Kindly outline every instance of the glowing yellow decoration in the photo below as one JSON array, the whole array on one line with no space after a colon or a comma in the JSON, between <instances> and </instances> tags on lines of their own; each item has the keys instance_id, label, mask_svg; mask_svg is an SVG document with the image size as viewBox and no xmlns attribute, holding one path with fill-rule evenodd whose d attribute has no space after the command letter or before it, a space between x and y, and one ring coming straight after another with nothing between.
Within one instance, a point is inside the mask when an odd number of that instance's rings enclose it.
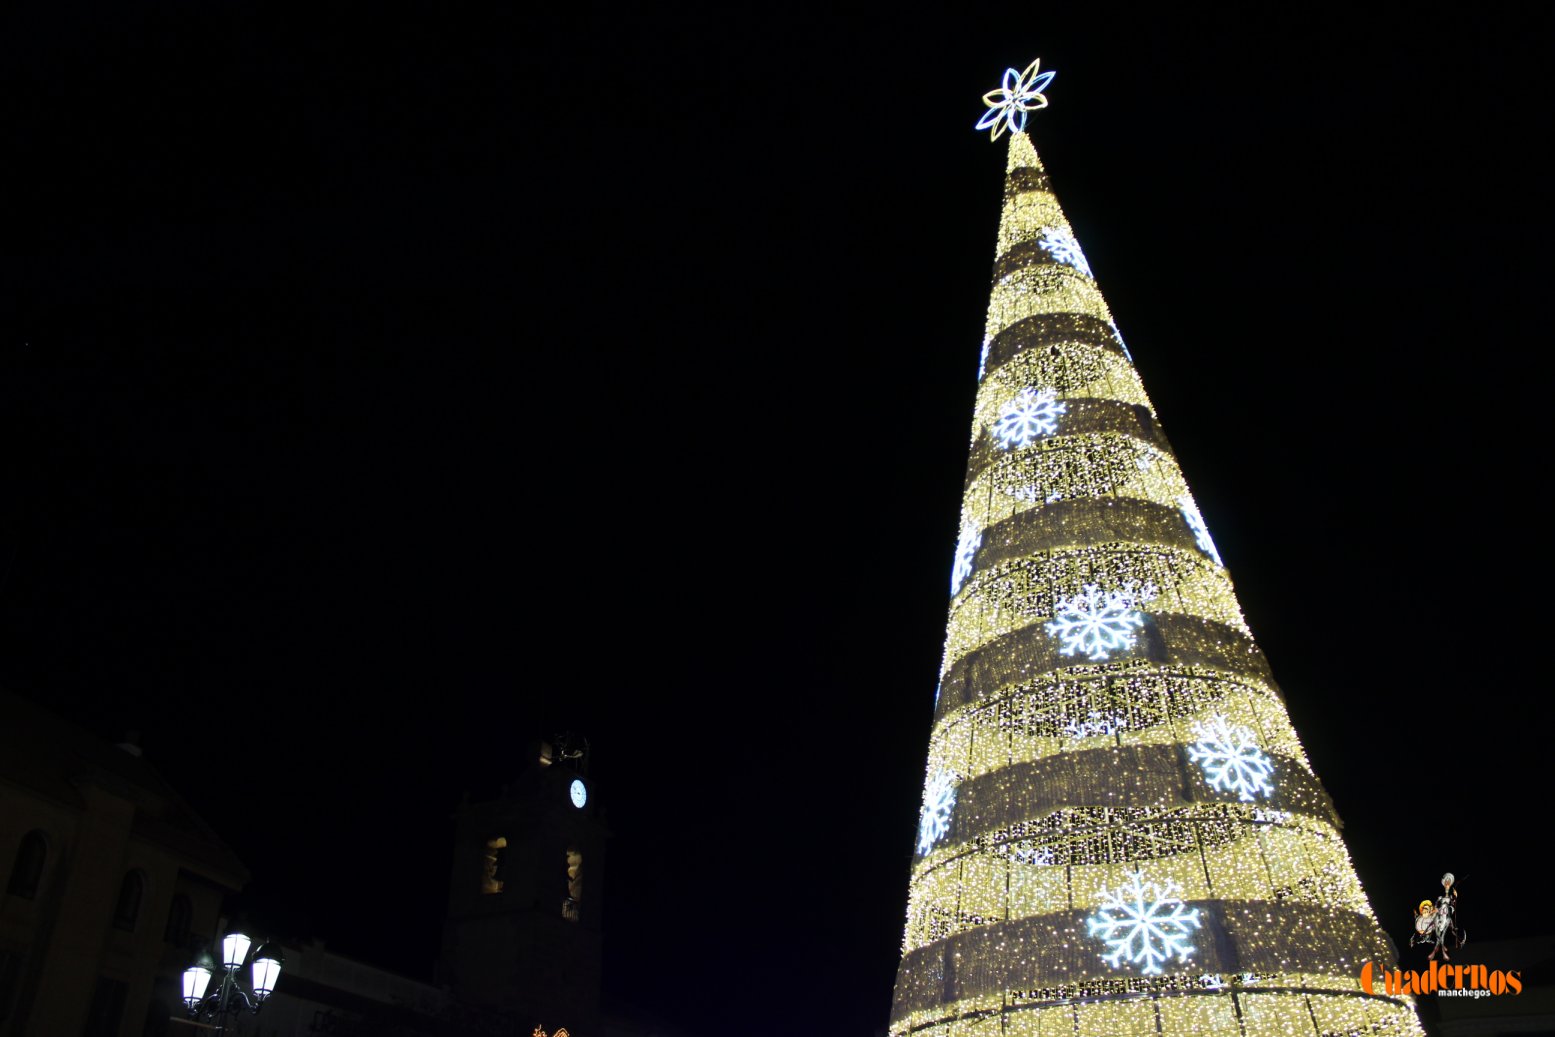
<instances>
[{"instance_id":1,"label":"glowing yellow decoration","mask_svg":"<svg viewBox=\"0 0 1555 1037\"><path fill-rule=\"evenodd\" d=\"M906 923L891 1022L892 1037L1074 1037L1077 1033L1421 1037L1410 996L1365 996L1356 979L1366 961L1394 961L1347 855L1333 807L1313 772L1259 650L1148 398L1028 137L1010 134L1007 179L959 529L976 562L959 567L950 611L926 773L957 775L954 822L912 862ZM1150 962L1161 974L1143 974L1101 940L1113 930L1091 922L1140 876L1179 899L1193 953ZM1156 594L1134 606L1125 649L1064 654L1066 625L1055 620L1087 585L1107 591L1149 585ZM999 436L1000 418L1036 389L1049 394L1057 426L1014 443ZM1208 729L1234 731L1252 770L1239 781L1205 779ZM1014 100L1036 75L1034 65L991 99L990 127L1016 129Z\"/></svg>"}]
</instances>

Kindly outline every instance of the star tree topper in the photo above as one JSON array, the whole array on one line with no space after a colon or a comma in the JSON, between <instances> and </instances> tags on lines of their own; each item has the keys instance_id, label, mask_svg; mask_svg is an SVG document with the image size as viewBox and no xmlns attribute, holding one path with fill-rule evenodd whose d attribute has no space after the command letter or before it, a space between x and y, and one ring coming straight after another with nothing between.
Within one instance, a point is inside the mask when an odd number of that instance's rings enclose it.
<instances>
[{"instance_id":1,"label":"star tree topper","mask_svg":"<svg viewBox=\"0 0 1555 1037\"><path fill-rule=\"evenodd\" d=\"M1049 85L1056 73L1051 71L1038 74L1040 59L1035 59L1022 73L1010 68L1006 70L1001 87L984 95L983 100L989 109L976 125L975 129L990 129L992 139L997 140L1006 129L1017 133L1025 131L1027 112L1046 108L1048 101L1041 91Z\"/></svg>"}]
</instances>

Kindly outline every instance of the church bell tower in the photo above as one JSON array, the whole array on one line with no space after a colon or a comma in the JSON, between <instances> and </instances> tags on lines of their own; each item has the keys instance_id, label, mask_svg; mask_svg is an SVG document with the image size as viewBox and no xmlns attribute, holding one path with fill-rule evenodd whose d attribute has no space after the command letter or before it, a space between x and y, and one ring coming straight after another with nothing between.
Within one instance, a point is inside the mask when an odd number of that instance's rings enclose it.
<instances>
[{"instance_id":1,"label":"church bell tower","mask_svg":"<svg viewBox=\"0 0 1555 1037\"><path fill-rule=\"evenodd\" d=\"M595 1033L599 1014L601 963L601 897L606 831L600 817L598 798L589 777L587 741L570 734L531 743L524 771L493 800L463 803L456 815L456 842L438 979L460 1000L513 1017L521 1027L563 1028L580 1037Z\"/></svg>"}]
</instances>

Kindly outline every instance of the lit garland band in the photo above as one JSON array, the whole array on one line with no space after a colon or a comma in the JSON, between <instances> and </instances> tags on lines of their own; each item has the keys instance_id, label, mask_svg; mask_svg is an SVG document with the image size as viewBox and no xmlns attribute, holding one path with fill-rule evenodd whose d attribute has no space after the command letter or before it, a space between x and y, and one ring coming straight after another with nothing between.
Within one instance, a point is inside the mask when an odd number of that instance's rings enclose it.
<instances>
[{"instance_id":1,"label":"lit garland band","mask_svg":"<svg viewBox=\"0 0 1555 1037\"><path fill-rule=\"evenodd\" d=\"M938 696L924 781L929 800L916 838L903 949L892 1014L892 1037L1027 1037L1103 1033L1422 1035L1409 995L1362 989L1356 978L1363 964L1395 961L1344 849L1336 813L1301 748L1270 670L1244 621L1230 581L1125 347L1028 137L1019 130L1050 78L1033 65L991 94L983 127L1010 132L1008 165Z\"/></svg>"}]
</instances>

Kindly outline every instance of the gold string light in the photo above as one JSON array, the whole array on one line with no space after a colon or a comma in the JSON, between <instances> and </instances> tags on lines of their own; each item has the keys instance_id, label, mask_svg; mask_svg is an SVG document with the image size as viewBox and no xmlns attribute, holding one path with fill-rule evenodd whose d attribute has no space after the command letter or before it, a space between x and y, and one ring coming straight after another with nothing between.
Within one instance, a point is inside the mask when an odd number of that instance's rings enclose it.
<instances>
[{"instance_id":1,"label":"gold string light","mask_svg":"<svg viewBox=\"0 0 1555 1037\"><path fill-rule=\"evenodd\" d=\"M961 518L961 540L924 783L938 811L926 811L914 858L891 1030L893 1037L1068 1037L1093 1033L1308 1037L1422 1035L1410 997L1367 995L1358 984L1362 964L1394 960L1345 850L1336 813L1311 768L1129 354L1023 126L1026 111L1039 108L1035 64L989 95L984 128L1010 131L1007 177ZM1131 946L1110 943L1131 890L1169 898L1183 954L1148 957L1145 974ZM1138 893L1138 911L1166 909ZM1017 414L1041 414L1012 433Z\"/></svg>"}]
</instances>

